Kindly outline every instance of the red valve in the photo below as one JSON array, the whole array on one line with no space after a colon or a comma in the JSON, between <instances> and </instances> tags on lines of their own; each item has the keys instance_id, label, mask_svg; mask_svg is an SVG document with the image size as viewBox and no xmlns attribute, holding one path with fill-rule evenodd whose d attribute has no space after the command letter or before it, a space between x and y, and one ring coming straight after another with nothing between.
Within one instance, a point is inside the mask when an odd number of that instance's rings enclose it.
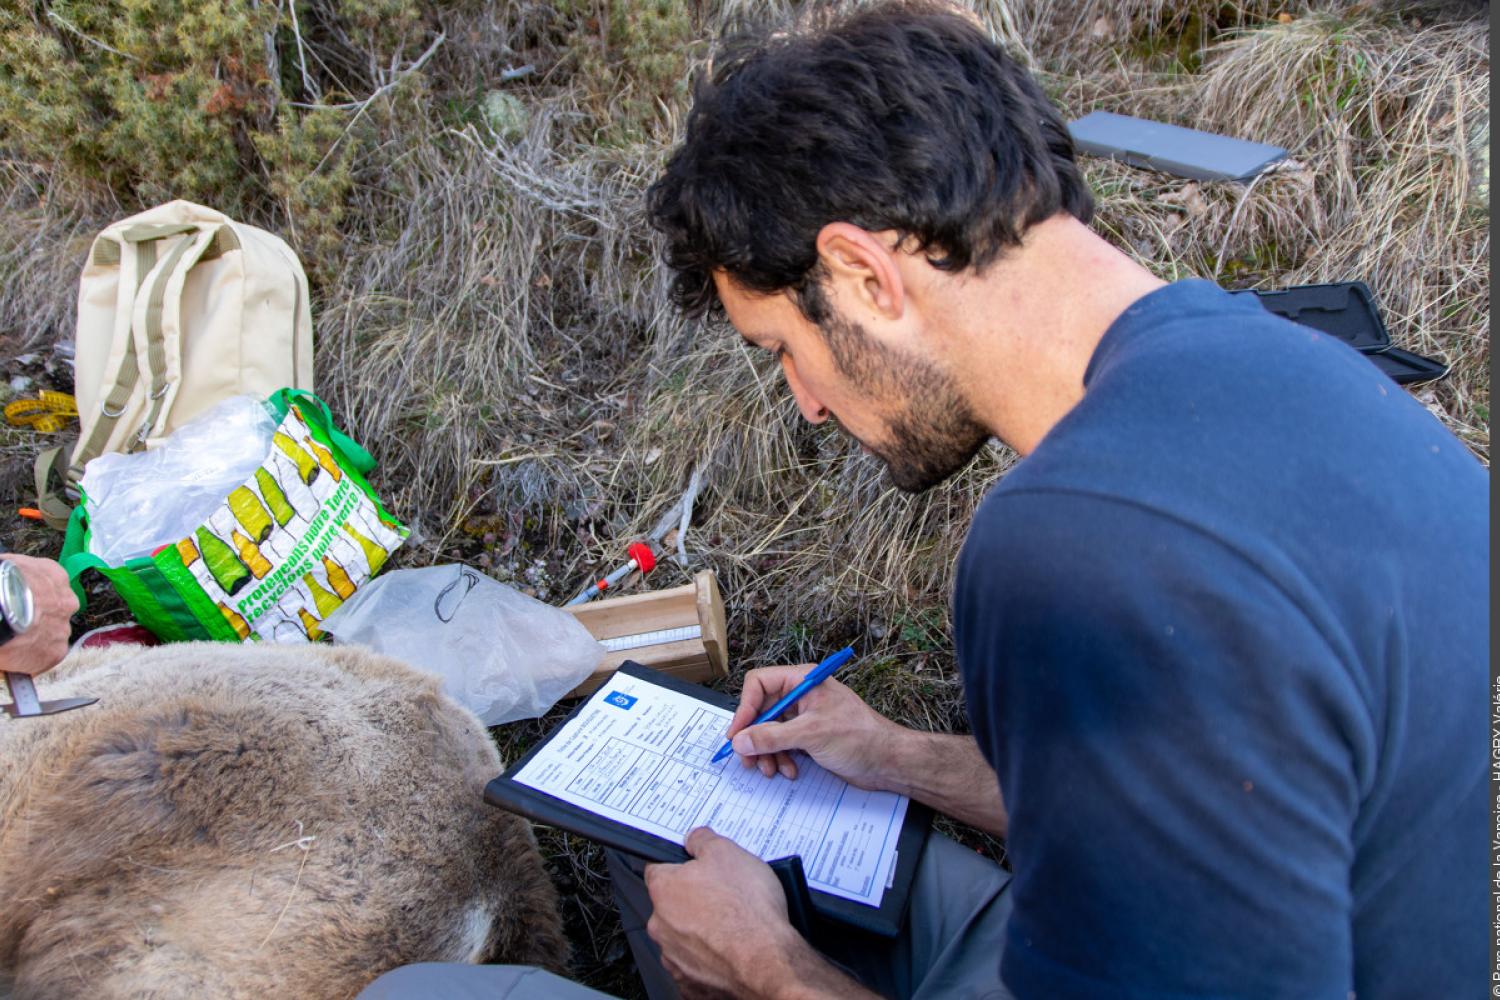
<instances>
[{"instance_id":1,"label":"red valve","mask_svg":"<svg viewBox=\"0 0 1500 1000\"><path fill-rule=\"evenodd\" d=\"M635 561L642 575L648 574L656 566L656 558L651 548L643 542L633 542L627 548L627 553L631 559Z\"/></svg>"}]
</instances>

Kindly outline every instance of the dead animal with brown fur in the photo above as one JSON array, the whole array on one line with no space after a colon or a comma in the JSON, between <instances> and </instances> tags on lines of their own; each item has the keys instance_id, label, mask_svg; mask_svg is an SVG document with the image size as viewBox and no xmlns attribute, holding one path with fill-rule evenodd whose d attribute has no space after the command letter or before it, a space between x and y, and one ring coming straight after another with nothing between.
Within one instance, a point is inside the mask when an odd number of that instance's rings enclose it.
<instances>
[{"instance_id":1,"label":"dead animal with brown fur","mask_svg":"<svg viewBox=\"0 0 1500 1000\"><path fill-rule=\"evenodd\" d=\"M482 787L503 766L479 720L439 692L439 682L400 663L359 649L182 644L154 649L117 648L76 655L39 681L46 698L88 692L99 705L44 719L0 721L0 995L28 998L79 997L345 998L394 965L421 961L503 961L563 970L569 955L553 891L529 825L482 802Z\"/></svg>"}]
</instances>

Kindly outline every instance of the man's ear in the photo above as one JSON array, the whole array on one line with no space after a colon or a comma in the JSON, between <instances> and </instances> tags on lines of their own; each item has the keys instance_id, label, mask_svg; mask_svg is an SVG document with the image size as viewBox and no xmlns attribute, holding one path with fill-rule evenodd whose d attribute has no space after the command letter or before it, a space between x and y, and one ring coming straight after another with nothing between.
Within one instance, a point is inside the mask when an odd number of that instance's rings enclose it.
<instances>
[{"instance_id":1,"label":"man's ear","mask_svg":"<svg viewBox=\"0 0 1500 1000\"><path fill-rule=\"evenodd\" d=\"M815 244L820 262L827 276L825 283L831 297L840 303L847 315L858 316L863 313L872 313L888 320L901 319L905 306L905 291L902 276L894 258L894 234L873 233L845 221L826 224L819 232Z\"/></svg>"}]
</instances>

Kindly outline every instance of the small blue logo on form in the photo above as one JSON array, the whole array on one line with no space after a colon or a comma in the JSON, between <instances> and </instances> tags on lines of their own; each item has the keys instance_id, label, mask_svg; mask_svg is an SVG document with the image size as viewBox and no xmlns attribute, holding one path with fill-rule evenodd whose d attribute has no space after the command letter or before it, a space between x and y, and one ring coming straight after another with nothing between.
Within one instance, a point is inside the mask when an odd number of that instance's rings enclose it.
<instances>
[{"instance_id":1,"label":"small blue logo on form","mask_svg":"<svg viewBox=\"0 0 1500 1000\"><path fill-rule=\"evenodd\" d=\"M631 709L636 702L638 698L616 691L612 691L604 698L604 702L626 710Z\"/></svg>"}]
</instances>

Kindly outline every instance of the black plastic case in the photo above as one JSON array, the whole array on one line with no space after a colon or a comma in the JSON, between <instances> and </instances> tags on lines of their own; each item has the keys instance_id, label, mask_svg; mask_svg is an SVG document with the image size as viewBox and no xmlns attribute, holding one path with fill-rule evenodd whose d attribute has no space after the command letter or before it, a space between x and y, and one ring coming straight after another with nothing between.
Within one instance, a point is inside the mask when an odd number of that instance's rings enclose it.
<instances>
[{"instance_id":1,"label":"black plastic case","mask_svg":"<svg viewBox=\"0 0 1500 1000\"><path fill-rule=\"evenodd\" d=\"M1371 291L1365 283L1355 281L1290 287L1286 289L1240 291L1232 294L1254 294L1268 311L1339 338L1367 355L1371 361L1397 383L1404 385L1437 380L1448 374L1448 366L1437 360L1392 347L1388 331L1380 315Z\"/></svg>"}]
</instances>

